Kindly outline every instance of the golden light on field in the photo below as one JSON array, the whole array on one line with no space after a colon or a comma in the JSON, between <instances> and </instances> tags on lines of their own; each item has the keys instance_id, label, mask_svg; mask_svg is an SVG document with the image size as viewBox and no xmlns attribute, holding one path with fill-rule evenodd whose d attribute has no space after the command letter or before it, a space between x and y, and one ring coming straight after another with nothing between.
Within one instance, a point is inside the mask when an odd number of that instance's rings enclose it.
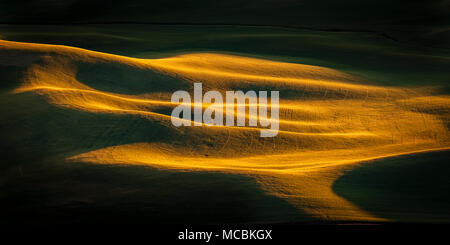
<instances>
[{"instance_id":1,"label":"golden light on field","mask_svg":"<svg viewBox=\"0 0 450 245\"><path fill-rule=\"evenodd\" d=\"M326 219L367 220L378 220L332 192L331 185L344 171L374 159L450 148L450 136L447 121L450 114L450 96L435 95L432 89L393 87L386 87L364 84L362 79L333 69L214 53L194 53L159 59L139 59L101 53L70 47L0 41L0 49L19 50L42 55L42 62L30 66L23 84L15 89L14 93L39 93L56 106L96 113L127 114L140 116L169 129L175 137L169 142L137 142L105 148L69 157L68 161L82 161L100 164L132 164L189 171L219 171L254 176L265 190L286 200L310 214ZM224 94L230 90L280 90L279 121L280 128L278 136L271 138L259 138L259 128L222 126L196 127L173 127L170 120L170 111L176 104L170 103L170 92L153 91L150 87L144 94L130 95L97 90L77 80L77 72L81 63L118 65L150 71L179 80L180 85L192 86L193 82L202 82L205 90L216 90ZM49 57L46 53L55 54Z\"/></svg>"}]
</instances>

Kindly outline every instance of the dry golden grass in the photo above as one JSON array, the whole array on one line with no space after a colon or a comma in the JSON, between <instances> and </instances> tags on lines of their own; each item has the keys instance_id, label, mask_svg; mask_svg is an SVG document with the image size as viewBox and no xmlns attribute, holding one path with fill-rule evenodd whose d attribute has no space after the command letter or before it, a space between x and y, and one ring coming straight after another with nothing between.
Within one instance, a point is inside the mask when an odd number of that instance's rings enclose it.
<instances>
[{"instance_id":1,"label":"dry golden grass","mask_svg":"<svg viewBox=\"0 0 450 245\"><path fill-rule=\"evenodd\" d=\"M347 170L362 162L399 155L446 149L450 149L450 137L447 124L450 108L450 97L433 95L428 89L415 88L387 87L362 84L360 78L328 68L213 53L197 53L159 59L139 59L101 53L70 47L0 41L0 49L21 51L39 55L41 62L30 65L24 82L14 93L34 92L45 96L49 102L57 106L96 113L130 114L144 117L167 127L176 135L171 142L139 142L109 147L73 156L67 160L82 161L100 164L134 164L182 170L219 171L254 176L264 189L275 195L286 199L294 205L312 215L329 220L380 220L338 196L331 189L333 182ZM169 112L176 104L170 103L170 93L155 92L150 88L140 95L130 95L97 90L77 80L78 67L80 63L105 63L137 68L154 72L179 79L180 85L202 82L205 90L217 90L223 93L228 90L280 90L280 132L276 138L259 138L259 128L218 126L188 127L175 128L171 125ZM290 91L287 95L282 91Z\"/></svg>"}]
</instances>

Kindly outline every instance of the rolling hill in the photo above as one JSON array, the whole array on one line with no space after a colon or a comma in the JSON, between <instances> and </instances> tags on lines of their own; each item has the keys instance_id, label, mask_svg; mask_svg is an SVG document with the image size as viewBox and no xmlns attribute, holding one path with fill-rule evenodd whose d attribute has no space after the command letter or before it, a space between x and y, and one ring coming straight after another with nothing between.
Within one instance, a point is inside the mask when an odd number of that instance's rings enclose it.
<instances>
[{"instance_id":1,"label":"rolling hill","mask_svg":"<svg viewBox=\"0 0 450 245\"><path fill-rule=\"evenodd\" d=\"M88 213L100 210L126 215L143 201L149 220L161 219L165 222L180 222L198 214L206 205L208 210L224 206L218 215L208 213L198 218L198 222L276 222L321 220L326 221L381 221L448 222L448 214L443 214L441 209L429 210L424 214L416 215L417 209L404 211L403 203L379 202L383 207L390 206L393 217L367 208L359 195L351 195L351 190L359 190L345 179L350 170L374 160L405 155L448 150L450 146L449 122L450 98L437 87L410 86L406 83L383 85L351 73L323 66L285 62L222 52L190 52L151 58L139 58L67 46L7 41L0 41L0 57L2 77L1 124L4 158L2 184L3 191L4 210L28 210L22 200L15 206L12 198L22 192L29 194L29 198L40 204L45 215L54 206L61 214L53 213L56 220L63 221L68 209ZM170 102L171 93L180 89L192 92L193 82L202 82L205 89L223 92L233 90L280 90L280 131L276 138L260 138L259 129L248 127L173 127L169 115L175 105ZM178 207L172 204L166 209L162 207L180 194L187 207L176 212L177 216L163 215ZM211 202L203 201L205 193L198 193L207 182L211 186L208 193L216 191L227 194L214 196ZM407 190L421 202L428 203L419 197L433 190L416 188ZM114 188L109 194L87 191L94 182L99 191ZM240 218L239 206L244 211L256 206L259 210ZM118 175L127 175L135 179L115 184ZM35 182L49 195L35 193L32 187ZM175 190L175 186L184 186L188 194L184 196ZM445 167L426 178L430 179L447 172ZM136 192L139 197L128 202L123 198ZM38 222L39 218L24 216L28 222ZM106 205L112 199L118 209ZM143 182L153 187L142 191ZM108 214L96 215L101 222ZM443 203L449 202L437 191ZM288 207L279 212L273 207ZM196 208L183 214L191 205ZM442 212L440 220L434 212ZM240 193L233 200L233 193ZM174 176L182 179L178 183Z\"/></svg>"}]
</instances>

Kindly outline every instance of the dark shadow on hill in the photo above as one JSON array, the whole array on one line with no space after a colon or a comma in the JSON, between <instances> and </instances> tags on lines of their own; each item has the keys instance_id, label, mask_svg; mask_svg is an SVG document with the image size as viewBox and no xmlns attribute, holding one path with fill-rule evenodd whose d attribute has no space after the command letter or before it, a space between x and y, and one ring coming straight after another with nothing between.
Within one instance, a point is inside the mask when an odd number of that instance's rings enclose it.
<instances>
[{"instance_id":1,"label":"dark shadow on hill","mask_svg":"<svg viewBox=\"0 0 450 245\"><path fill-rule=\"evenodd\" d=\"M309 221L313 219L292 206L285 201L265 193L252 177L228 174L205 172L187 172L165 171L146 167L107 165L67 162L63 159L71 156L111 146L140 142L172 142L176 139L183 141L176 131L157 121L153 121L136 115L117 115L87 112L58 107L49 103L44 96L30 92L13 94L8 91L20 75L21 71L12 70L17 76L6 72L8 78L1 93L0 108L0 152L2 159L0 166L0 224L43 224L78 223L111 224L210 223L256 223L303 221Z\"/></svg>"},{"instance_id":2,"label":"dark shadow on hill","mask_svg":"<svg viewBox=\"0 0 450 245\"><path fill-rule=\"evenodd\" d=\"M77 67L76 79L82 83L100 91L111 92L125 94L140 94L152 92L154 93L163 92L172 93L178 90L187 90L190 86L187 82L182 79L166 74L162 74L155 71L116 63L112 62L98 63L78 62Z\"/></svg>"},{"instance_id":3,"label":"dark shadow on hill","mask_svg":"<svg viewBox=\"0 0 450 245\"><path fill-rule=\"evenodd\" d=\"M264 193L253 179L249 177L226 174L202 172L186 172L164 171L145 167L127 166L110 166L79 163L67 163L59 161L35 164L31 167L24 165L13 168L2 174L0 189L0 214L2 224L55 224L62 223L71 224L75 223L114 224L175 224L244 223L257 222L261 223L312 220L291 206L287 202Z\"/></svg>"},{"instance_id":4,"label":"dark shadow on hill","mask_svg":"<svg viewBox=\"0 0 450 245\"><path fill-rule=\"evenodd\" d=\"M399 222L429 222L433 223L450 222L450 211L448 207L450 206L450 164L450 151L417 154L380 160L373 163L367 163L357 168L346 173L333 184L333 191L340 196L350 201L362 209L376 216Z\"/></svg>"},{"instance_id":5,"label":"dark shadow on hill","mask_svg":"<svg viewBox=\"0 0 450 245\"><path fill-rule=\"evenodd\" d=\"M43 96L31 93L4 95L0 103L0 110L2 114L0 124L0 131L2 135L0 143L5 159L0 167L3 168L8 162L21 160L35 162L51 156L58 156L67 157L110 146L120 145L139 142L167 142L175 137L175 132L163 124L139 116L133 115L94 113L58 107L47 102Z\"/></svg>"}]
</instances>

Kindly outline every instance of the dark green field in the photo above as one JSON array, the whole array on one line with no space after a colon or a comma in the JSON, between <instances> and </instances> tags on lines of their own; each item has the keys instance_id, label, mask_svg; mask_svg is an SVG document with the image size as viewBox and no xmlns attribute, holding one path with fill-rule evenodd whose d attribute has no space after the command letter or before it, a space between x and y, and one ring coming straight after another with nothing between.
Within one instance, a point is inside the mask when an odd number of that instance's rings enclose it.
<instances>
[{"instance_id":1,"label":"dark green field","mask_svg":"<svg viewBox=\"0 0 450 245\"><path fill-rule=\"evenodd\" d=\"M439 7L440 1L424 4L420 1L401 1L388 10L391 1L371 2L356 4L348 0L339 4L326 0L331 6L325 10L320 8L321 1L313 3L282 1L272 9L273 1L262 1L259 5L251 1L242 5L232 1L213 4L209 1L199 1L193 5L186 1L157 2L154 6L141 7L142 1L124 8L115 1L97 11L90 9L82 15L65 15L54 8L43 8L41 12L25 9L26 4L6 0L0 10L0 39L12 41L64 45L137 58L157 58L200 51L226 53L272 60L328 67L359 76L368 83L390 87L425 87L447 97L450 92L450 49L448 21L448 4ZM33 93L16 94L10 92L21 83L25 68L8 64L12 53L0 53L0 224L111 223L305 223L319 223L324 222L296 208L285 200L266 193L253 178L225 173L165 170L148 167L67 163L60 160L74 155L110 146L145 141L150 134L161 141L169 141L172 136L166 129L137 116L94 114L82 111L64 109L48 104L43 97ZM450 223L450 159L449 150L383 159L363 164L347 172L335 182L332 188L336 194L371 214L395 222L419 222ZM122 76L124 80L133 73L110 73L107 66L98 76L106 81ZM86 1L77 1L73 6L60 5L61 9L82 10L91 5ZM105 89L104 84L88 84L99 89ZM32 6L39 6L38 1L31 1ZM125 84L120 92L128 93ZM103 6L106 2L99 1L97 6ZM83 72L78 77L83 82Z\"/></svg>"}]
</instances>

